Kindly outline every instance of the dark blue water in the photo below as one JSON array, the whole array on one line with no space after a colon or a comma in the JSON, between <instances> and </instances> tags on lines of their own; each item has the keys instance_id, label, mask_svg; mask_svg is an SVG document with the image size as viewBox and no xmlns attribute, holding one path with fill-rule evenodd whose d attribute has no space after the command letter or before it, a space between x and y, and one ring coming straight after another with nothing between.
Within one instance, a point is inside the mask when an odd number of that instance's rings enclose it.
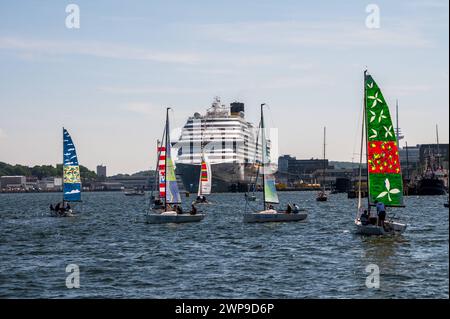
<instances>
[{"instance_id":1,"label":"dark blue water","mask_svg":"<svg viewBox=\"0 0 450 319\"><path fill-rule=\"evenodd\" d=\"M60 199L60 194L0 194L0 297L49 298L95 297L120 298L449 298L449 232L448 209L442 206L447 197L406 197L407 208L399 210L397 214L410 224L405 234L399 237L363 237L354 234L353 222L356 201L347 199L345 195L331 195L327 203L316 203L314 192L280 193L281 202L294 201L309 209L308 221L297 223L247 224L242 223L242 212L245 205L242 194L217 194L209 197L215 204L204 206L207 216L201 223L169 225L153 225L145 223L144 212L148 200L143 197L127 197L120 193L84 193L83 212L75 218L53 218L48 216L48 205ZM80 269L80 288L68 289L65 284L67 275L65 271L67 264L77 264ZM381 271L379 289L366 288L366 267L375 263Z\"/></svg>"}]
</instances>

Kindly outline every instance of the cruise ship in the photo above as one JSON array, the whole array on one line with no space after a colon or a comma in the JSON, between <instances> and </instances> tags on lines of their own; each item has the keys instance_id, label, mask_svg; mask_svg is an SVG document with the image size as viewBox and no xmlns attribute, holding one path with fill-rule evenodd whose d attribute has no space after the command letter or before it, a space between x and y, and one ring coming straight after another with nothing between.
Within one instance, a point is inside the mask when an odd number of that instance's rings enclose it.
<instances>
[{"instance_id":1,"label":"cruise ship","mask_svg":"<svg viewBox=\"0 0 450 319\"><path fill-rule=\"evenodd\" d=\"M211 166L212 174L212 192L247 192L254 181L256 175L258 159L261 160L261 146L257 139L258 127L245 120L245 108L244 103L236 102L231 103L229 108L221 103L220 98L216 97L211 105L204 114L196 113L187 120L182 130L178 141L173 148L177 153L176 162L176 174L180 176L186 191L197 193L202 155L204 154ZM270 157L270 141L266 144L267 152Z\"/></svg>"}]
</instances>

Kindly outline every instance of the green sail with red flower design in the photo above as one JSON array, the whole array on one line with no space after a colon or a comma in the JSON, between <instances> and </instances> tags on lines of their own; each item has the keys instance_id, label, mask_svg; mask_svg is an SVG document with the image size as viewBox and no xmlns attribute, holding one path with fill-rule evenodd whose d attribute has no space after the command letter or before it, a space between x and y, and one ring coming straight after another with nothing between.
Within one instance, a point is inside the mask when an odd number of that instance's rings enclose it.
<instances>
[{"instance_id":1,"label":"green sail with red flower design","mask_svg":"<svg viewBox=\"0 0 450 319\"><path fill-rule=\"evenodd\" d=\"M365 80L365 106L367 143L369 187L369 200L371 204L377 201L382 202L387 206L403 206L403 185L397 141L393 125L388 106L379 87L370 75L366 73Z\"/></svg>"}]
</instances>

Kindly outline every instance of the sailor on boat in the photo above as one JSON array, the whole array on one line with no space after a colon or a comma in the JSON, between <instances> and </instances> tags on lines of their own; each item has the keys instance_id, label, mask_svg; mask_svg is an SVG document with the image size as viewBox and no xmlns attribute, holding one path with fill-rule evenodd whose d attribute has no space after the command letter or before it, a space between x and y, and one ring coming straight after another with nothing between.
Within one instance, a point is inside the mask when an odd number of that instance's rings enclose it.
<instances>
[{"instance_id":1,"label":"sailor on boat","mask_svg":"<svg viewBox=\"0 0 450 319\"><path fill-rule=\"evenodd\" d=\"M196 202L197 203L206 203L208 202L205 195L199 195L198 197L197 195Z\"/></svg>"},{"instance_id":2,"label":"sailor on boat","mask_svg":"<svg viewBox=\"0 0 450 319\"><path fill-rule=\"evenodd\" d=\"M369 215L367 210L363 210L365 211L361 214L360 219L362 225L364 225L364 226L369 224Z\"/></svg>"},{"instance_id":3,"label":"sailor on boat","mask_svg":"<svg viewBox=\"0 0 450 319\"><path fill-rule=\"evenodd\" d=\"M65 208L64 205L64 201L63 203L59 202L53 208L53 204L50 205L50 209L56 216L60 216L62 217L67 215L67 213L71 213L72 212L71 207L69 203L68 202Z\"/></svg>"},{"instance_id":4,"label":"sailor on boat","mask_svg":"<svg viewBox=\"0 0 450 319\"><path fill-rule=\"evenodd\" d=\"M376 200L375 202L376 206L378 221L378 226L382 226L384 229L384 223L386 216L386 211L384 203L380 202L379 202Z\"/></svg>"},{"instance_id":5,"label":"sailor on boat","mask_svg":"<svg viewBox=\"0 0 450 319\"><path fill-rule=\"evenodd\" d=\"M197 213L197 209L193 203L191 206L191 210L190 215L196 215Z\"/></svg>"}]
</instances>

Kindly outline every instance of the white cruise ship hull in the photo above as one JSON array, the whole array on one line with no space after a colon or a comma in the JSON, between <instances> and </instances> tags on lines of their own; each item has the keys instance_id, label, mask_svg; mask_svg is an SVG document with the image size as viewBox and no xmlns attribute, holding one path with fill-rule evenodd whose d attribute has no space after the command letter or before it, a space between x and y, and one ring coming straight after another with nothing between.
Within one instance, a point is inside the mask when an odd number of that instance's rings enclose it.
<instances>
[{"instance_id":1,"label":"white cruise ship hull","mask_svg":"<svg viewBox=\"0 0 450 319\"><path fill-rule=\"evenodd\" d=\"M254 182L254 177L256 173L256 170L253 165L249 164L229 163L222 163L211 165L212 175L212 193L229 192L247 192L252 182ZM185 190L191 193L196 193L198 189L200 169L200 165L178 163L176 167L176 174L179 175L183 183Z\"/></svg>"}]
</instances>

